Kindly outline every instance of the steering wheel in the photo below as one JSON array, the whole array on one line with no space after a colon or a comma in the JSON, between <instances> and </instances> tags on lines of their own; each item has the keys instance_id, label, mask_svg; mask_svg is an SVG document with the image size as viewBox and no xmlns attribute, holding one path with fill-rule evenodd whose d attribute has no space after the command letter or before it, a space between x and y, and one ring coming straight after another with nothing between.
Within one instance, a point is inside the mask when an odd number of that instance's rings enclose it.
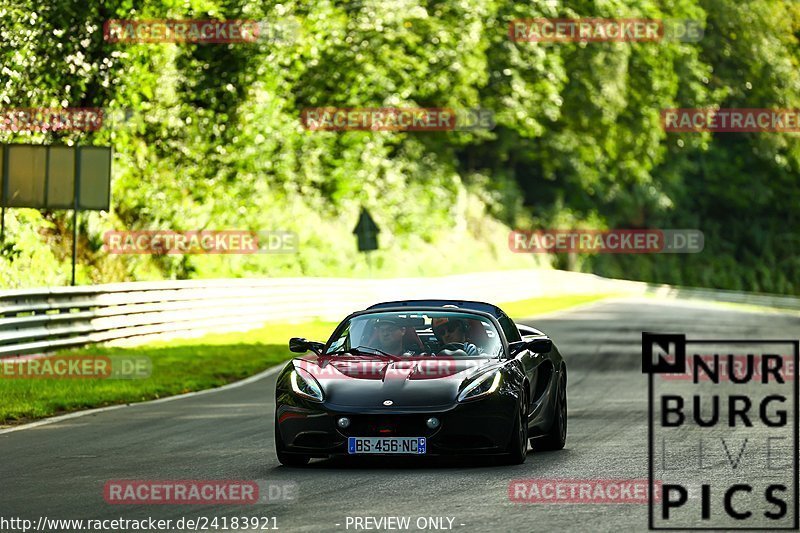
<instances>
[{"instance_id":1,"label":"steering wheel","mask_svg":"<svg viewBox=\"0 0 800 533\"><path fill-rule=\"evenodd\" d=\"M435 355L439 356L460 357L467 356L465 349L465 343L452 342L454 343L449 343L441 347L440 351Z\"/></svg>"},{"instance_id":2,"label":"steering wheel","mask_svg":"<svg viewBox=\"0 0 800 533\"><path fill-rule=\"evenodd\" d=\"M465 348L465 343L456 342L452 342L445 345L441 347L441 350L464 350Z\"/></svg>"}]
</instances>

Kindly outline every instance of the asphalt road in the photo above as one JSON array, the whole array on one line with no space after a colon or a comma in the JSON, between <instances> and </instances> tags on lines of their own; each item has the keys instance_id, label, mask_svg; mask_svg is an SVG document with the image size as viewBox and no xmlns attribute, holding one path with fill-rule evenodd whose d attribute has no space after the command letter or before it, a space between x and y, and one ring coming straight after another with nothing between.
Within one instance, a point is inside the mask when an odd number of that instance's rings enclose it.
<instances>
[{"instance_id":1,"label":"asphalt road","mask_svg":"<svg viewBox=\"0 0 800 533\"><path fill-rule=\"evenodd\" d=\"M281 531L356 531L347 517L409 517L412 532L420 518L439 517L455 531L643 531L647 529L647 504L520 504L509 501L509 482L518 479L647 479L647 377L641 373L641 331L686 333L689 338L749 338L798 339L800 317L752 313L696 305L630 300L607 302L526 322L547 332L559 346L569 365L569 430L566 450L558 452L529 452L526 464L512 467L463 461L438 465L413 461L314 461L305 469L280 467L273 452L274 375L243 386L167 402L137 405L0 435L0 518L102 519L151 517L176 520L182 517L273 517ZM209 479L267 480L295 484L294 501L244 506L108 505L102 496L105 482L120 479L188 480Z\"/></svg>"}]
</instances>

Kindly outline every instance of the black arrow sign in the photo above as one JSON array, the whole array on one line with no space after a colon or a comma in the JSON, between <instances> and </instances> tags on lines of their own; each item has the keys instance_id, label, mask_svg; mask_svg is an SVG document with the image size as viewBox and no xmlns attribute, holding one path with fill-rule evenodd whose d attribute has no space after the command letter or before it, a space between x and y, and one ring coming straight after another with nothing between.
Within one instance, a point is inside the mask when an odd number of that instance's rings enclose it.
<instances>
[{"instance_id":1,"label":"black arrow sign","mask_svg":"<svg viewBox=\"0 0 800 533\"><path fill-rule=\"evenodd\" d=\"M366 209L362 207L358 222L353 232L357 238L359 251L362 252L377 250L378 248L377 236L380 230Z\"/></svg>"}]
</instances>

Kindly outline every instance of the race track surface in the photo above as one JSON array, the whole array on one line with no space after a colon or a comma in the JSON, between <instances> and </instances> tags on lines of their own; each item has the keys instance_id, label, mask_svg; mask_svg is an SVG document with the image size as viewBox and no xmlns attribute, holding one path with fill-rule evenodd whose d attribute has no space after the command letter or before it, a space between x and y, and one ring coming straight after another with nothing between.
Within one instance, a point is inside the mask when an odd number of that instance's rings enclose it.
<instances>
[{"instance_id":1,"label":"race track surface","mask_svg":"<svg viewBox=\"0 0 800 533\"><path fill-rule=\"evenodd\" d=\"M276 517L280 531L354 531L346 517L407 516L414 531L418 517L450 517L454 531L646 531L647 504L534 504L509 502L509 483L516 479L545 478L574 479L647 479L647 378L641 371L641 331L686 333L689 338L798 338L800 318L786 315L750 313L697 305L638 300L620 300L601 303L528 322L549 334L560 348L569 365L569 432L565 451L529 454L526 464L509 467L477 462L419 463L414 460L315 460L303 470L279 466L273 450L274 375L244 386L163 403L142 404L0 435L0 516L37 519L41 516L63 519L220 517L247 516ZM289 502L243 506L108 505L102 496L105 482L118 479L228 479L296 482L296 499Z\"/></svg>"}]
</instances>

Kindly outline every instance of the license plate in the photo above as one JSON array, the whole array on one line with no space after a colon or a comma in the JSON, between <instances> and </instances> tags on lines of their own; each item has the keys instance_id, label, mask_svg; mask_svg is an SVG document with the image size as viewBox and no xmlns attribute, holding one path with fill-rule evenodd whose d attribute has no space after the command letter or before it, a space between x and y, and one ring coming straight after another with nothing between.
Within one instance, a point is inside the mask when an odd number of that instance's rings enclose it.
<instances>
[{"instance_id":1,"label":"license plate","mask_svg":"<svg viewBox=\"0 0 800 533\"><path fill-rule=\"evenodd\" d=\"M348 437L348 454L426 454L426 437L396 437L392 438L374 437Z\"/></svg>"}]
</instances>

